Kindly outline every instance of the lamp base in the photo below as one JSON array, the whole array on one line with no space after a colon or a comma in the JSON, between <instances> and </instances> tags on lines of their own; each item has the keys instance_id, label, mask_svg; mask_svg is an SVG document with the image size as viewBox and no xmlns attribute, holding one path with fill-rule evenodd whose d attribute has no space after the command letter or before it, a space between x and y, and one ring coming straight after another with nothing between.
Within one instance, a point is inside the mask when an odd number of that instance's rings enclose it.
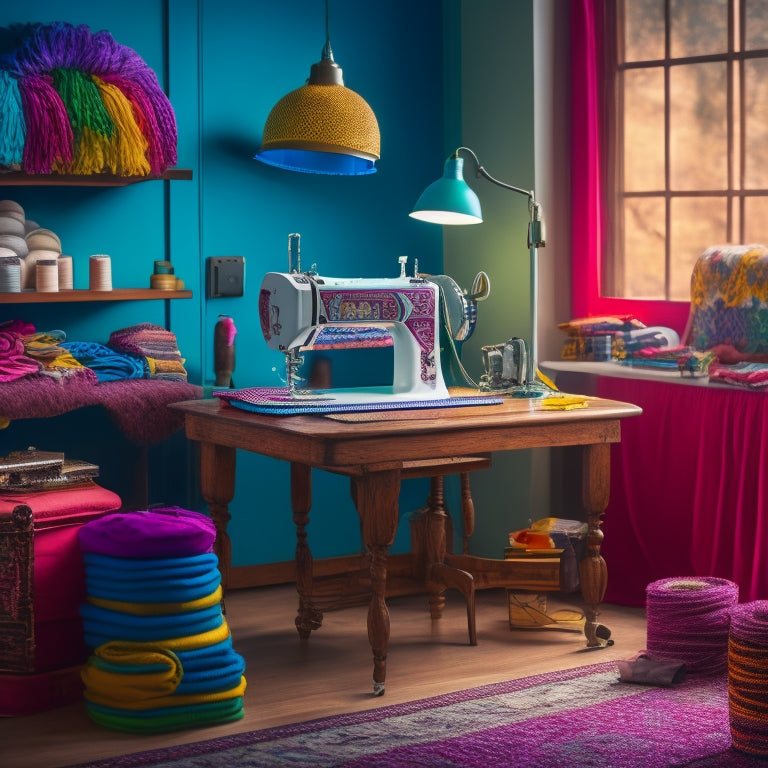
<instances>
[{"instance_id":1,"label":"lamp base","mask_svg":"<svg viewBox=\"0 0 768 768\"><path fill-rule=\"evenodd\" d=\"M537 379L523 383L502 388L490 386L481 382L480 391L488 392L492 392L497 395L514 397L519 398L538 398L548 396L558 391Z\"/></svg>"},{"instance_id":2,"label":"lamp base","mask_svg":"<svg viewBox=\"0 0 768 768\"><path fill-rule=\"evenodd\" d=\"M534 380L526 382L513 388L510 393L513 397L520 398L538 398L550 395L555 391L544 383L535 379Z\"/></svg>"}]
</instances>

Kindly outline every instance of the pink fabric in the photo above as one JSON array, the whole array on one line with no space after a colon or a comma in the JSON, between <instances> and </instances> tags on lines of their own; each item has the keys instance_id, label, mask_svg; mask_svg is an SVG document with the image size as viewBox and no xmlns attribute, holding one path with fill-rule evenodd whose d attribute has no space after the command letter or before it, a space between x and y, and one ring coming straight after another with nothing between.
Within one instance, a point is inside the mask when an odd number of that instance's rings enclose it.
<instances>
[{"instance_id":1,"label":"pink fabric","mask_svg":"<svg viewBox=\"0 0 768 768\"><path fill-rule=\"evenodd\" d=\"M643 415L622 422L622 443L612 445L610 501L605 515L603 552L610 571L605 601L625 605L644 606L646 585L662 578L685 576L711 576L731 580L740 587L740 602L768 598L768 445L763 437L768 433L768 402L764 393L617 378L599 377L598 393L601 397L633 403L643 407Z\"/></svg>"},{"instance_id":2,"label":"pink fabric","mask_svg":"<svg viewBox=\"0 0 768 768\"><path fill-rule=\"evenodd\" d=\"M625 299L603 295L602 274L603 250L610 246L609 240L606 179L613 173L615 162L609 153L607 125L614 112L613 104L612 67L615 56L611 47L615 40L612 0L571 0L571 81L572 95L571 140L572 255L572 301L571 316L578 317L611 314L616 315L633 314L649 325L660 325L672 328L681 334L685 327L688 313L688 302L645 301Z\"/></svg>"},{"instance_id":3,"label":"pink fabric","mask_svg":"<svg viewBox=\"0 0 768 768\"><path fill-rule=\"evenodd\" d=\"M116 425L127 438L138 445L150 445L160 442L183 427L183 415L170 410L167 406L173 402L202 398L202 387L185 382L165 381L153 379L139 379L98 383L78 377L56 380L44 375L34 375L1 384L0 415L12 420L26 418L46 418L63 414L82 407L97 405L104 407Z\"/></svg>"}]
</instances>

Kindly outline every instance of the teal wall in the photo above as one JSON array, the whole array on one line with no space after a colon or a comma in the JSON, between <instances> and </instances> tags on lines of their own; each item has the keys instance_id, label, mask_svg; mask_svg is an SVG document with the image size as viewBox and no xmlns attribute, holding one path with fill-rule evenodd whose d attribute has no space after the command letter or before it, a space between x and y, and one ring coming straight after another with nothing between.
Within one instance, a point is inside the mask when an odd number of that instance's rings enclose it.
<instances>
[{"instance_id":1,"label":"teal wall","mask_svg":"<svg viewBox=\"0 0 768 768\"><path fill-rule=\"evenodd\" d=\"M4 188L0 195L20 201L30 217L58 232L75 261L76 287L86 287L88 254L110 253L115 287L146 286L154 260L168 257L195 296L191 300L121 304L0 307L0 320L21 314L40 328L63 327L72 339L105 341L109 331L138 322L171 323L193 382L212 385L212 331L220 313L232 316L237 326L235 386L279 384L283 355L268 350L260 335L255 308L262 274L287 268L287 234L301 232L302 263L330 276L394 276L400 254L418 259L421 271L450 273L466 288L478 269L488 270L494 285L493 299L481 306L478 345L525 333L526 303L522 273L511 278L506 264L525 256L525 200L495 199L490 184L478 191L489 214L480 234L447 235L444 247L442 230L410 219L407 215L420 190L440 174L445 155L460 142L487 156L488 169L520 186L532 183L532 138L528 127L531 3L494 0L478 4L451 0L389 0L372 7L355 0L331 0L330 33L335 59L344 71L345 83L368 101L379 119L383 148L376 175L353 179L289 173L253 161L268 111L281 96L304 83L325 42L325 8L323 0L294 0L289 4L224 0L134 0L130 4L75 0L64 7L55 0L28 0L24 5L0 8L0 28L16 23L60 20L109 30L117 41L135 49L157 74L175 109L179 130L179 166L193 169L193 181L141 184L119 189ZM234 565L291 560L296 544L290 512L287 465L239 452L236 500L231 504ZM316 558L350 554L361 548L356 516L345 480L316 472L310 540ZM238 254L246 259L245 294L242 298L206 300L204 271L206 257ZM477 521L477 553L498 555L511 521L496 509L499 491L479 478L474 487L491 525L486 538L484 521ZM428 490L425 481L408 481L401 496L401 524L394 551L408 550L408 513L423 504ZM194 487L181 476L177 483L159 483L164 495L151 502L198 504ZM514 71L501 92L477 86L497 68ZM23 424L13 424L14 432L0 433L0 451L23 447ZM174 438L164 453L187 454L185 441ZM126 448L112 435L116 452ZM479 361L477 345L468 354ZM468 105L475 117L464 118Z\"/></svg>"}]
</instances>

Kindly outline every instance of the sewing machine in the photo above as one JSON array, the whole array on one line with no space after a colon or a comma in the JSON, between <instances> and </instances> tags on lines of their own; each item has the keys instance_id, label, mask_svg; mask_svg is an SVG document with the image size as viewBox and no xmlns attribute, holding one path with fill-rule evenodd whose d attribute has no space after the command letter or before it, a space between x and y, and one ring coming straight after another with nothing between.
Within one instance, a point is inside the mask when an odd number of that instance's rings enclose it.
<instances>
[{"instance_id":1,"label":"sewing machine","mask_svg":"<svg viewBox=\"0 0 768 768\"><path fill-rule=\"evenodd\" d=\"M259 316L262 333L269 348L286 353L286 367L289 389L298 397L303 396L294 379L302 350L383 346L394 346L392 386L323 390L329 397L346 402L375 402L382 399L400 401L442 399L449 397L444 377L440 347L440 302L450 301L452 307L462 300L466 306L453 339L463 341L471 335L476 319L475 301L484 295L468 300L448 276L438 276L443 283L443 295L446 299L441 298L441 285L415 273L413 277L405 276L405 263L401 257L401 275L396 278L337 278L320 276L312 272L268 273L264 276L259 295ZM445 280L453 283L456 291L445 291Z\"/></svg>"}]
</instances>

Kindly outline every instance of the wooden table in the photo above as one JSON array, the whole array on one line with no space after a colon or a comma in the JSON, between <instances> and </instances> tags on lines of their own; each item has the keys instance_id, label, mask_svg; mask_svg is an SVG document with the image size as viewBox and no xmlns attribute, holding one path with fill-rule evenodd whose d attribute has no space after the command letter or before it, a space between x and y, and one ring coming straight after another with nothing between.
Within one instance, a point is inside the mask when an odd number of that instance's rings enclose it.
<instances>
[{"instance_id":1,"label":"wooden table","mask_svg":"<svg viewBox=\"0 0 768 768\"><path fill-rule=\"evenodd\" d=\"M401 476L420 463L478 456L478 450L486 453L554 446L582 446L582 500L588 524L587 553L579 567L586 619L585 634L588 647L606 644L598 632L597 613L607 585L607 567L600 553L603 534L599 526L609 498L610 444L620 441L620 419L640 414L642 409L626 403L591 398L587 408L568 411L544 411L535 400L509 398L497 405L323 416L273 416L247 412L214 400L186 401L169 406L185 415L186 437L201 443L201 490L217 528L217 551L225 587L228 580L232 547L227 533L228 505L235 493L235 455L238 448L291 463L291 505L297 532L297 590L299 594L298 631L303 638L322 623L322 614L312 602L312 559L306 532L311 504L311 470L315 468L350 476L364 541L369 553L372 594L368 614L368 634L373 654L374 694L384 693L390 625L386 599L387 552L396 535ZM501 584L506 562L445 554L444 520L437 518L431 536L434 581L448 581L458 571L478 567L486 581L492 579L486 563L496 562Z\"/></svg>"}]
</instances>

